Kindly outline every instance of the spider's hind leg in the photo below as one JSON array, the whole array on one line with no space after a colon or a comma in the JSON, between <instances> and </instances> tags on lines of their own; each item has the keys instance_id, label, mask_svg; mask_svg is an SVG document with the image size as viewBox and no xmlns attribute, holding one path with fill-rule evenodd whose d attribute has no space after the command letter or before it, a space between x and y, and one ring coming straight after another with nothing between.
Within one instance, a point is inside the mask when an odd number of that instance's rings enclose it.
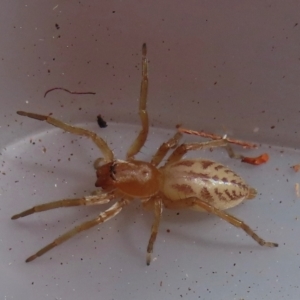
<instances>
[{"instance_id":1,"label":"spider's hind leg","mask_svg":"<svg viewBox=\"0 0 300 300\"><path fill-rule=\"evenodd\" d=\"M195 197L189 197L191 198L181 199L177 201L172 201L168 199L163 199L164 207L171 209L176 209L193 208L205 210L206 212L211 213L217 216L231 224L236 227L242 229L246 233L260 245L270 247L278 247L278 243L268 242L260 237L246 224L241 220L232 215L228 214L228 213L216 208L215 207L200 199Z\"/></svg>"},{"instance_id":2,"label":"spider's hind leg","mask_svg":"<svg viewBox=\"0 0 300 300\"><path fill-rule=\"evenodd\" d=\"M172 163L180 160L188 151L195 150L199 150L212 148L221 147L227 147L228 143L227 141L223 139L218 139L220 140L215 140L206 142L186 143L184 143L178 146L173 152L168 159L165 165L168 165Z\"/></svg>"}]
</instances>

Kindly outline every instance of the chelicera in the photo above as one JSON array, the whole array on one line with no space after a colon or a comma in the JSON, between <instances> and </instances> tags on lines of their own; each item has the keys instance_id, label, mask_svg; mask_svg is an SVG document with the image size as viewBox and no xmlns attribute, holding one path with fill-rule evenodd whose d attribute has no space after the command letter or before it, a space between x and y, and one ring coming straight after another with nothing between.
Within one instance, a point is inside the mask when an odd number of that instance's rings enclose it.
<instances>
[{"instance_id":1,"label":"chelicera","mask_svg":"<svg viewBox=\"0 0 300 300\"><path fill-rule=\"evenodd\" d=\"M206 142L179 144L182 133L177 132L172 138L161 145L153 156L150 162L136 160L135 156L143 146L147 138L149 125L146 106L148 91L148 65L146 44L142 45L142 76L139 103L139 111L142 127L138 135L128 150L125 160L116 159L112 151L104 140L95 133L85 129L69 125L49 116L20 111L16 113L41 121L45 121L52 125L60 128L67 132L90 138L104 155L95 162L97 178L95 185L100 188L96 193L79 199L66 199L38 205L13 216L12 219L17 219L34 213L62 207L86 205L99 205L116 200L112 206L99 214L97 218L85 222L65 233L27 259L26 262L30 262L40 256L69 239L78 233L91 228L110 219L120 213L123 207L130 204L135 198L139 198L144 208L154 211L154 219L148 244L146 261L149 266L162 214L163 208L176 210L188 208L212 213L249 234L260 246L277 247L277 243L267 242L261 238L247 225L242 221L224 211L239 204L244 200L251 199L256 196L256 190L248 185L240 176L222 164L207 159L181 159L189 151L217 147L225 147L230 157L242 158L234 153L227 140L223 138ZM171 148L173 151L164 164L159 166Z\"/></svg>"}]
</instances>

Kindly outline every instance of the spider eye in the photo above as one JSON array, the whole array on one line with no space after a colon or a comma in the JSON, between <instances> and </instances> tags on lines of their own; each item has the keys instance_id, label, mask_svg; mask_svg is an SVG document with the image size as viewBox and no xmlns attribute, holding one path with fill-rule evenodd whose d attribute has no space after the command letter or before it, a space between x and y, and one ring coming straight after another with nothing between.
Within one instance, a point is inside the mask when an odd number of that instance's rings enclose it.
<instances>
[{"instance_id":1,"label":"spider eye","mask_svg":"<svg viewBox=\"0 0 300 300\"><path fill-rule=\"evenodd\" d=\"M95 184L96 187L100 187L106 190L110 189L113 187L115 179L114 172L112 171L113 167L115 164L114 162L109 162L111 163L105 163L100 166L97 167L96 172L97 180ZM101 161L104 162L104 160Z\"/></svg>"},{"instance_id":2,"label":"spider eye","mask_svg":"<svg viewBox=\"0 0 300 300\"><path fill-rule=\"evenodd\" d=\"M115 177L116 173L116 166L117 164L113 162L110 166L110 170L109 168L110 173L110 177L114 180L116 180L116 175Z\"/></svg>"}]
</instances>

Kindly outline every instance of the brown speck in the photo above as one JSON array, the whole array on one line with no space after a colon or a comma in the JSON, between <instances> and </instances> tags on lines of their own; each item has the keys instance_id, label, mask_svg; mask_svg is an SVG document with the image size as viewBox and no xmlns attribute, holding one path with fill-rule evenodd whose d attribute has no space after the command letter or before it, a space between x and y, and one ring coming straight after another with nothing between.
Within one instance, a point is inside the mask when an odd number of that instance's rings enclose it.
<instances>
[{"instance_id":1,"label":"brown speck","mask_svg":"<svg viewBox=\"0 0 300 300\"><path fill-rule=\"evenodd\" d=\"M201 197L201 199L206 200L208 202L212 202L213 200L213 198L208 189L204 187L201 191L200 193Z\"/></svg>"},{"instance_id":2,"label":"brown speck","mask_svg":"<svg viewBox=\"0 0 300 300\"><path fill-rule=\"evenodd\" d=\"M210 166L214 164L214 162L208 160L205 160L201 161L201 162L203 169L206 169Z\"/></svg>"},{"instance_id":3,"label":"brown speck","mask_svg":"<svg viewBox=\"0 0 300 300\"><path fill-rule=\"evenodd\" d=\"M60 27L56 22L55 26L58 31L60 28Z\"/></svg>"},{"instance_id":4,"label":"brown speck","mask_svg":"<svg viewBox=\"0 0 300 300\"><path fill-rule=\"evenodd\" d=\"M170 229L167 229L166 232L169 233L170 233Z\"/></svg>"},{"instance_id":5,"label":"brown speck","mask_svg":"<svg viewBox=\"0 0 300 300\"><path fill-rule=\"evenodd\" d=\"M295 23L294 27L296 27L298 24L299 23Z\"/></svg>"},{"instance_id":6,"label":"brown speck","mask_svg":"<svg viewBox=\"0 0 300 300\"><path fill-rule=\"evenodd\" d=\"M188 171L190 172L183 172L189 177L195 178L200 177L203 181L208 180L210 179L210 175L209 175L205 173L199 173L192 171Z\"/></svg>"},{"instance_id":7,"label":"brown speck","mask_svg":"<svg viewBox=\"0 0 300 300\"><path fill-rule=\"evenodd\" d=\"M223 193L218 190L218 188L215 188L214 191L221 201L231 201L227 199L223 194Z\"/></svg>"},{"instance_id":8,"label":"brown speck","mask_svg":"<svg viewBox=\"0 0 300 300\"><path fill-rule=\"evenodd\" d=\"M225 193L230 200L232 200L236 199L236 193L235 195L231 194L230 193L227 188L225 191Z\"/></svg>"},{"instance_id":9,"label":"brown speck","mask_svg":"<svg viewBox=\"0 0 300 300\"><path fill-rule=\"evenodd\" d=\"M182 192L186 194L191 193L193 193L193 190L189 185L185 184L173 184L172 187L180 192Z\"/></svg>"},{"instance_id":10,"label":"brown speck","mask_svg":"<svg viewBox=\"0 0 300 300\"><path fill-rule=\"evenodd\" d=\"M223 169L226 167L222 165L216 165L214 169L217 171L221 170L219 169Z\"/></svg>"},{"instance_id":11,"label":"brown speck","mask_svg":"<svg viewBox=\"0 0 300 300\"><path fill-rule=\"evenodd\" d=\"M220 178L216 175L215 175L211 178L215 181L218 181L219 179Z\"/></svg>"},{"instance_id":12,"label":"brown speck","mask_svg":"<svg viewBox=\"0 0 300 300\"><path fill-rule=\"evenodd\" d=\"M195 162L191 160L182 160L178 162L177 161L176 166L184 166L191 167Z\"/></svg>"},{"instance_id":13,"label":"brown speck","mask_svg":"<svg viewBox=\"0 0 300 300\"><path fill-rule=\"evenodd\" d=\"M237 175L234 173L234 172L229 169L225 169L227 170L223 171L227 174Z\"/></svg>"},{"instance_id":14,"label":"brown speck","mask_svg":"<svg viewBox=\"0 0 300 300\"><path fill-rule=\"evenodd\" d=\"M274 129L276 127L273 125L272 124L271 129Z\"/></svg>"}]
</instances>

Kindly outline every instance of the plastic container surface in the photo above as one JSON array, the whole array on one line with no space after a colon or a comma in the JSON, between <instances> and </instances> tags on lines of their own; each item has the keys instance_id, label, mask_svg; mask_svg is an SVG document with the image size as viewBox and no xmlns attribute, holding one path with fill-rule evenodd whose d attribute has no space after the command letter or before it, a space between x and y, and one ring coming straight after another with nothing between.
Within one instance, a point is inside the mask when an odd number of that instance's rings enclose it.
<instances>
[{"instance_id":1,"label":"plastic container surface","mask_svg":"<svg viewBox=\"0 0 300 300\"><path fill-rule=\"evenodd\" d=\"M296 299L299 294L299 231L300 201L294 188L300 179L290 166L300 163L298 145L299 109L299 1L292 1L288 6L281 1L229 3L221 1L166 1L157 4L146 1L128 1L42 2L30 0L5 2L1 10L0 151L0 217L1 273L0 288L3 299L84 299L87 295L93 299ZM140 80L141 44L147 41L149 64L149 92L148 105L151 127L148 139L138 158L149 161L159 145L173 135L177 123L188 128L223 134L261 144L258 150L234 149L251 157L267 151L271 160L265 165L251 166L229 158L224 150L190 152L187 157L211 158L229 166L259 191L256 198L230 210L232 214L242 219L265 240L280 243L277 249L261 247L242 231L213 216L192 211L164 211L151 265L146 267L146 251L153 215L143 210L137 200L111 221L80 234L27 265L24 260L65 231L97 215L108 206L64 208L33 215L16 221L9 220L12 215L37 204L65 198L75 198L92 193L96 179L92 161L101 155L88 139L65 133L45 123L18 116L16 110L50 114L71 124L94 130L106 140L118 158L124 158L127 149L139 130L138 103ZM57 90L42 98L47 89L61 87L74 91L93 92L97 95L73 95ZM95 120L100 113L107 122L109 127L100 129ZM184 136L184 141L199 140L195 137Z\"/></svg>"}]
</instances>

